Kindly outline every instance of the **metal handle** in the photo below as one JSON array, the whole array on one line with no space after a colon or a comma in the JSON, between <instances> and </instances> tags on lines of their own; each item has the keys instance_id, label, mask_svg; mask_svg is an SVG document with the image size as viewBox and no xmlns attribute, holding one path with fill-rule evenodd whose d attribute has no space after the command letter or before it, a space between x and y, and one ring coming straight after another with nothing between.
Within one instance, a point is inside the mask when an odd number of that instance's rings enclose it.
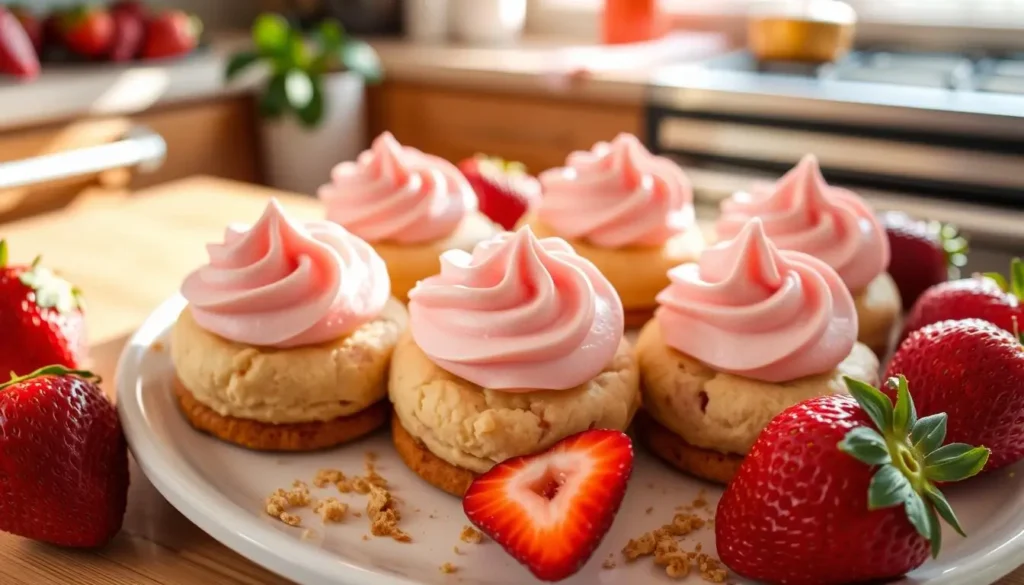
<instances>
[{"instance_id":1,"label":"metal handle","mask_svg":"<svg viewBox=\"0 0 1024 585\"><path fill-rule=\"evenodd\" d=\"M151 172L160 167L164 161L166 153L166 142L161 136L145 126L134 126L120 140L112 143L51 154L0 164L0 190L20 187L125 167L136 167L143 172Z\"/></svg>"}]
</instances>

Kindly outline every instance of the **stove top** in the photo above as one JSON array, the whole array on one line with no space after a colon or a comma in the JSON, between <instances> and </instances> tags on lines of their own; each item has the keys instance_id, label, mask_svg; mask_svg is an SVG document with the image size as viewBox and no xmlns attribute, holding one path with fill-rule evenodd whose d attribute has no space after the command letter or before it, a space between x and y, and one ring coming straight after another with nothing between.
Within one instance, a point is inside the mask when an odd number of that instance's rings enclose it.
<instances>
[{"instance_id":1,"label":"stove top","mask_svg":"<svg viewBox=\"0 0 1024 585\"><path fill-rule=\"evenodd\" d=\"M907 53L883 51L861 51L850 54L839 62L820 65L792 62L760 62L747 52L732 53L707 61L704 65L710 69L757 74L800 77L811 79L885 84L950 90L1004 93L1024 95L1024 55L979 56L933 53Z\"/></svg>"}]
</instances>

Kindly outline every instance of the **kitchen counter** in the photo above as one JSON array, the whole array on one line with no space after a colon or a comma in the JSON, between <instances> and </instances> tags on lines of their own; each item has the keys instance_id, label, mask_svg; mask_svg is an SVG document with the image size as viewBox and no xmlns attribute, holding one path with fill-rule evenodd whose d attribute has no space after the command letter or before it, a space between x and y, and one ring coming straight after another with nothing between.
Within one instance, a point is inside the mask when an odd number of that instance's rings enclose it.
<instances>
[{"instance_id":1,"label":"kitchen counter","mask_svg":"<svg viewBox=\"0 0 1024 585\"><path fill-rule=\"evenodd\" d=\"M94 369L105 378L105 390L112 392L115 360L127 338L151 310L177 289L184 275L205 259L204 243L218 239L226 222L258 217L269 195L275 195L299 218L316 218L322 213L313 199L278 193L265 188L217 179L200 177L166 184L128 197L108 195L85 196L65 211L4 225L3 230L15 262L27 261L42 252L46 263L80 286L88 301L87 321L93 347ZM14 585L57 583L64 585L193 585L197 583L222 583L226 585L287 585L287 581L271 574L227 549L186 520L159 495L133 462L131 491L124 530L109 546L97 551L74 551L42 545L0 533L0 583ZM1018 569L998 585L1024 585L1024 569ZM92 227L88 240L80 235L83 224Z\"/></svg>"},{"instance_id":2,"label":"kitchen counter","mask_svg":"<svg viewBox=\"0 0 1024 585\"><path fill-rule=\"evenodd\" d=\"M483 90L540 93L560 97L640 105L645 95L645 84L654 66L636 68L637 53L574 45L565 39L528 37L516 45L502 48L478 48L452 44L423 45L400 39L370 39L371 44L378 50L388 79L400 81L422 81L437 85ZM86 115L119 115L136 113L157 105L251 91L259 76L249 76L227 86L222 77L229 55L249 44L246 33L216 34L212 42L183 59L128 64L46 65L39 79L24 84L0 77L0 130ZM701 57L722 51L724 41L717 35L698 33L675 36L673 46L653 46L642 59ZM592 69L585 79L573 74L582 68Z\"/></svg>"}]
</instances>

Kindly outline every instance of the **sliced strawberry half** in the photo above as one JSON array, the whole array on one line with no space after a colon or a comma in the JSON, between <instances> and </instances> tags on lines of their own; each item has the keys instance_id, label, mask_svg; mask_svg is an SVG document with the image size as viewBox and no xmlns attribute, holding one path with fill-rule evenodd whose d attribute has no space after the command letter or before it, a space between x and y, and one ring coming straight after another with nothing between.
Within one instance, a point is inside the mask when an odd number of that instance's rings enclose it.
<instances>
[{"instance_id":1,"label":"sliced strawberry half","mask_svg":"<svg viewBox=\"0 0 1024 585\"><path fill-rule=\"evenodd\" d=\"M525 165L515 162L508 162L498 158L480 155L460 162L459 167L477 194L480 212L507 230L514 229L519 220L536 205L540 198L541 190L539 180L527 173Z\"/></svg>"},{"instance_id":2,"label":"sliced strawberry half","mask_svg":"<svg viewBox=\"0 0 1024 585\"><path fill-rule=\"evenodd\" d=\"M476 479L464 496L463 507L469 520L543 581L559 581L576 573L590 558L609 529L620 506L633 468L633 446L628 436L621 432L609 430L590 430L565 438L543 453L511 459L498 465Z\"/></svg>"}]
</instances>

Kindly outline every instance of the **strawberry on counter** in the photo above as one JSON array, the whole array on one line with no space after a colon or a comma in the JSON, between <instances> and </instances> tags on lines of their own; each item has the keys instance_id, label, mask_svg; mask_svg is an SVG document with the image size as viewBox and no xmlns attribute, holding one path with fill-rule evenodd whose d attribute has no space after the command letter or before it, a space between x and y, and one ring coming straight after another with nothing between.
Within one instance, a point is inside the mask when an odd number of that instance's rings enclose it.
<instances>
[{"instance_id":1,"label":"strawberry on counter","mask_svg":"<svg viewBox=\"0 0 1024 585\"><path fill-rule=\"evenodd\" d=\"M573 575L587 562L609 529L621 504L633 466L633 450L631 440L620 431L590 430L565 438L543 453L511 459L499 464L473 481L463 500L464 511L471 522L501 546L541 581L558 581Z\"/></svg>"},{"instance_id":2,"label":"strawberry on counter","mask_svg":"<svg viewBox=\"0 0 1024 585\"><path fill-rule=\"evenodd\" d=\"M84 57L97 58L106 55L110 49L114 39L115 29L114 20L109 12L99 8L88 6L81 6L62 14L59 21L61 38L65 46L73 52Z\"/></svg>"},{"instance_id":3,"label":"strawberry on counter","mask_svg":"<svg viewBox=\"0 0 1024 585\"><path fill-rule=\"evenodd\" d=\"M168 10L153 17L146 22L145 33L145 38L141 52L141 57L145 59L154 59L174 57L189 53L198 46L203 24L198 18L180 10Z\"/></svg>"},{"instance_id":4,"label":"strawberry on counter","mask_svg":"<svg viewBox=\"0 0 1024 585\"><path fill-rule=\"evenodd\" d=\"M514 229L518 221L540 200L540 185L537 179L527 173L525 167L521 163L507 162L499 158L480 155L458 163L458 167L476 192L481 213L507 230Z\"/></svg>"},{"instance_id":5,"label":"strawberry on counter","mask_svg":"<svg viewBox=\"0 0 1024 585\"><path fill-rule=\"evenodd\" d=\"M66 547L97 547L107 543L121 528L126 507L129 478L127 446L115 408L97 385L99 380L89 372L69 370L60 366L50 366L0 385L0 530L31 539Z\"/></svg>"},{"instance_id":6,"label":"strawberry on counter","mask_svg":"<svg viewBox=\"0 0 1024 585\"><path fill-rule=\"evenodd\" d=\"M927 288L959 276L959 269L966 262L967 242L952 226L917 220L901 212L887 212L881 215L881 220L886 229L891 251L891 259L888 269L900 292L903 307L910 308Z\"/></svg>"},{"instance_id":7,"label":"strawberry on counter","mask_svg":"<svg viewBox=\"0 0 1024 585\"><path fill-rule=\"evenodd\" d=\"M942 321L975 318L990 322L1012 333L1024 327L1024 309L1021 305L1021 300L1024 296L1024 263L1018 258L1011 263L1009 279L994 273L941 283L926 290L913 306L905 322L901 338L905 339L912 332L930 324Z\"/></svg>"},{"instance_id":8,"label":"strawberry on counter","mask_svg":"<svg viewBox=\"0 0 1024 585\"><path fill-rule=\"evenodd\" d=\"M111 14L114 24L114 33L109 55L111 60L117 62L132 60L140 51L144 40L145 24L145 16L141 9L132 5L132 3L118 3L111 7Z\"/></svg>"},{"instance_id":9,"label":"strawberry on counter","mask_svg":"<svg viewBox=\"0 0 1024 585\"><path fill-rule=\"evenodd\" d=\"M0 344L0 372L26 374L47 365L57 364L73 368L81 367L87 355L84 321L79 291L69 283L41 265L38 259L30 265L9 265L7 243L0 239Z\"/></svg>"},{"instance_id":10,"label":"strawberry on counter","mask_svg":"<svg viewBox=\"0 0 1024 585\"><path fill-rule=\"evenodd\" d=\"M914 332L902 343L888 366L887 375L904 375L914 381L917 407L921 416L944 412L948 415L947 436L952 441L982 444L990 448L992 453L985 470L992 471L1024 459L1024 347L1020 338L988 322L976 319L936 322Z\"/></svg>"},{"instance_id":11,"label":"strawberry on counter","mask_svg":"<svg viewBox=\"0 0 1024 585\"><path fill-rule=\"evenodd\" d=\"M22 79L32 79L38 76L40 69L39 58L29 35L15 14L0 5L0 74L10 74Z\"/></svg>"},{"instance_id":12,"label":"strawberry on counter","mask_svg":"<svg viewBox=\"0 0 1024 585\"><path fill-rule=\"evenodd\" d=\"M940 414L918 418L905 377L887 381L897 398L895 406L885 394L865 383L846 378L852 396L832 395L808 400L784 411L763 431L718 504L715 518L716 544L720 559L736 573L767 584L828 585L881 581L897 578L939 553L941 545L940 517L963 535L958 519L937 485L969 478L983 469L990 451L956 443L944 445L947 416Z\"/></svg>"}]
</instances>

